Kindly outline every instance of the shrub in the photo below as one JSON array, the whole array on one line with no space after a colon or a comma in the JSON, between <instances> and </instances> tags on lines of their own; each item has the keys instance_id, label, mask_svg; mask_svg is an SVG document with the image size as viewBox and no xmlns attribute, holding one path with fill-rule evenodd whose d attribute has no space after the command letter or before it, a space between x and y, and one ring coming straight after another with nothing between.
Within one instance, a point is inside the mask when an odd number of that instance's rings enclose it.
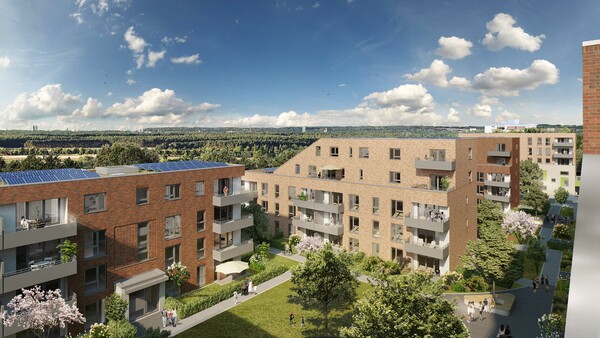
<instances>
[{"instance_id":1,"label":"shrub","mask_svg":"<svg viewBox=\"0 0 600 338\"><path fill-rule=\"evenodd\" d=\"M295 250L297 245L299 244L301 239L299 235L295 234L291 234L289 237L288 241L289 245L292 250Z\"/></svg>"},{"instance_id":2,"label":"shrub","mask_svg":"<svg viewBox=\"0 0 600 338\"><path fill-rule=\"evenodd\" d=\"M567 240L572 240L574 235L574 231L573 227L567 224L556 224L553 231L553 237L555 238Z\"/></svg>"},{"instance_id":3,"label":"shrub","mask_svg":"<svg viewBox=\"0 0 600 338\"><path fill-rule=\"evenodd\" d=\"M279 264L274 263L270 263L265 270L258 273L251 277L254 285L259 285L265 282L286 272L287 268Z\"/></svg>"},{"instance_id":4,"label":"shrub","mask_svg":"<svg viewBox=\"0 0 600 338\"><path fill-rule=\"evenodd\" d=\"M451 285L451 290L455 292L466 292L466 288L465 287L462 283L462 281L460 282L456 282Z\"/></svg>"},{"instance_id":5,"label":"shrub","mask_svg":"<svg viewBox=\"0 0 600 338\"><path fill-rule=\"evenodd\" d=\"M250 268L255 271L261 271L265 269L265 264L260 255L256 254L255 254L250 257L249 264Z\"/></svg>"},{"instance_id":6,"label":"shrub","mask_svg":"<svg viewBox=\"0 0 600 338\"><path fill-rule=\"evenodd\" d=\"M563 251L563 253L568 250L572 250L573 246L573 242L568 242L556 240L554 239L550 239L547 243L547 247L550 249Z\"/></svg>"},{"instance_id":7,"label":"shrub","mask_svg":"<svg viewBox=\"0 0 600 338\"><path fill-rule=\"evenodd\" d=\"M573 208L567 206L563 206L560 211L560 214L564 217L572 217L574 216L574 212Z\"/></svg>"},{"instance_id":8,"label":"shrub","mask_svg":"<svg viewBox=\"0 0 600 338\"><path fill-rule=\"evenodd\" d=\"M109 333L108 328L106 325L99 323L94 323L90 328L89 332L87 336L90 338L108 338L110 337Z\"/></svg>"},{"instance_id":9,"label":"shrub","mask_svg":"<svg viewBox=\"0 0 600 338\"><path fill-rule=\"evenodd\" d=\"M462 276L460 273L456 272L448 272L441 277L441 281L444 286L446 289L450 288L453 284L462 280Z\"/></svg>"},{"instance_id":10,"label":"shrub","mask_svg":"<svg viewBox=\"0 0 600 338\"><path fill-rule=\"evenodd\" d=\"M387 275L398 275L402 273L403 268L402 264L397 261L384 261L383 263L383 267Z\"/></svg>"},{"instance_id":11,"label":"shrub","mask_svg":"<svg viewBox=\"0 0 600 338\"><path fill-rule=\"evenodd\" d=\"M165 330L161 330L158 328L148 328L141 336L141 338L169 338L170 336L170 332Z\"/></svg>"},{"instance_id":12,"label":"shrub","mask_svg":"<svg viewBox=\"0 0 600 338\"><path fill-rule=\"evenodd\" d=\"M464 281L465 286L471 290L472 291L476 291L478 292L483 291L487 291L489 288L489 286L483 277L479 276L472 276Z\"/></svg>"},{"instance_id":13,"label":"shrub","mask_svg":"<svg viewBox=\"0 0 600 338\"><path fill-rule=\"evenodd\" d=\"M352 258L355 263L360 263L365 259L366 255L364 252L358 251L352 254Z\"/></svg>"},{"instance_id":14,"label":"shrub","mask_svg":"<svg viewBox=\"0 0 600 338\"><path fill-rule=\"evenodd\" d=\"M296 245L296 249L299 254L308 253L313 251L317 251L321 250L324 246L324 244L323 239L319 237L307 236L302 238L298 244Z\"/></svg>"},{"instance_id":15,"label":"shrub","mask_svg":"<svg viewBox=\"0 0 600 338\"><path fill-rule=\"evenodd\" d=\"M383 261L380 257L376 256L368 256L362 263L361 267L364 271L371 272L375 272L383 262Z\"/></svg>"},{"instance_id":16,"label":"shrub","mask_svg":"<svg viewBox=\"0 0 600 338\"><path fill-rule=\"evenodd\" d=\"M127 320L122 320L118 322L118 338L137 338L137 328ZM116 332L116 321L110 320L108 323L109 332L111 335L111 337L117 337L113 334Z\"/></svg>"}]
</instances>

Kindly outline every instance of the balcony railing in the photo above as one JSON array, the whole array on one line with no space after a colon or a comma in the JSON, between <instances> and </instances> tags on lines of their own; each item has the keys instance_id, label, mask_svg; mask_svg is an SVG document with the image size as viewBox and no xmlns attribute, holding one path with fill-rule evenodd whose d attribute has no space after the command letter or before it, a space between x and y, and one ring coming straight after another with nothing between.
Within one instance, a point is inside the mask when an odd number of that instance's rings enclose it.
<instances>
[{"instance_id":1,"label":"balcony railing","mask_svg":"<svg viewBox=\"0 0 600 338\"><path fill-rule=\"evenodd\" d=\"M213 202L214 206L222 207L236 204L249 202L253 199L258 197L258 192L255 190L249 190L239 189L241 190L229 191L226 195L221 192L215 192L213 196Z\"/></svg>"},{"instance_id":2,"label":"balcony railing","mask_svg":"<svg viewBox=\"0 0 600 338\"><path fill-rule=\"evenodd\" d=\"M511 151L507 151L491 150L493 151L488 151L487 155L490 157L511 157Z\"/></svg>"},{"instance_id":3,"label":"balcony railing","mask_svg":"<svg viewBox=\"0 0 600 338\"><path fill-rule=\"evenodd\" d=\"M240 244L236 244L220 249L216 249L218 248L213 249L213 258L216 260L221 262L253 251L254 249L253 245L253 241L250 239L246 241L242 241Z\"/></svg>"},{"instance_id":4,"label":"balcony railing","mask_svg":"<svg viewBox=\"0 0 600 338\"><path fill-rule=\"evenodd\" d=\"M563 141L555 140L553 144L553 146L558 147L573 147L574 145L574 143L573 142Z\"/></svg>"},{"instance_id":5,"label":"balcony railing","mask_svg":"<svg viewBox=\"0 0 600 338\"><path fill-rule=\"evenodd\" d=\"M297 207L327 212L339 214L339 213L343 213L344 209L344 205L341 203L333 203L317 202L313 199L309 200L305 200L294 198L292 200L292 204Z\"/></svg>"},{"instance_id":6,"label":"balcony railing","mask_svg":"<svg viewBox=\"0 0 600 338\"><path fill-rule=\"evenodd\" d=\"M77 274L77 263L76 258L72 260L67 262L63 262L60 260L42 260L29 265L30 267L4 273L5 262L0 262L0 270L2 278L2 282L0 284L2 287L2 293L4 293L16 290L33 285Z\"/></svg>"},{"instance_id":7,"label":"balcony railing","mask_svg":"<svg viewBox=\"0 0 600 338\"><path fill-rule=\"evenodd\" d=\"M404 247L406 252L415 253L419 255L430 257L438 259L443 259L448 257L449 251L449 244L438 245L435 241L427 243L422 239L406 239L404 242Z\"/></svg>"},{"instance_id":8,"label":"balcony railing","mask_svg":"<svg viewBox=\"0 0 600 338\"><path fill-rule=\"evenodd\" d=\"M319 232L330 234L336 236L342 235L344 231L342 223L335 223L323 224L315 223L311 218L304 219L298 218L300 217L296 217L292 219L292 224L297 228L302 228Z\"/></svg>"},{"instance_id":9,"label":"balcony railing","mask_svg":"<svg viewBox=\"0 0 600 338\"><path fill-rule=\"evenodd\" d=\"M484 184L488 186L499 187L505 188L509 188L510 186L510 181L507 182L503 180L496 180L498 179L489 180L485 179L487 180L484 180Z\"/></svg>"},{"instance_id":10,"label":"balcony railing","mask_svg":"<svg viewBox=\"0 0 600 338\"><path fill-rule=\"evenodd\" d=\"M450 223L449 217L440 215L436 217L415 217L409 214L405 219L405 223L407 227L422 229L431 231L442 232L448 232Z\"/></svg>"},{"instance_id":11,"label":"balcony railing","mask_svg":"<svg viewBox=\"0 0 600 338\"><path fill-rule=\"evenodd\" d=\"M573 153L565 153L555 152L554 154L553 152L553 157L556 158L569 159L573 159L574 156Z\"/></svg>"},{"instance_id":12,"label":"balcony railing","mask_svg":"<svg viewBox=\"0 0 600 338\"><path fill-rule=\"evenodd\" d=\"M53 223L40 221L34 222L30 222L28 228L18 227L14 229L5 229L3 219L0 217L0 246L0 250L9 249L42 242L74 236L77 234L77 221L76 217L71 216L62 221Z\"/></svg>"},{"instance_id":13,"label":"balcony railing","mask_svg":"<svg viewBox=\"0 0 600 338\"><path fill-rule=\"evenodd\" d=\"M220 234L234 231L253 226L253 215L243 215L238 219L214 220L213 225L213 232Z\"/></svg>"},{"instance_id":14,"label":"balcony railing","mask_svg":"<svg viewBox=\"0 0 600 338\"><path fill-rule=\"evenodd\" d=\"M505 195L501 195L485 194L485 198L489 200L507 203L511 202L510 201L510 194Z\"/></svg>"},{"instance_id":15,"label":"balcony railing","mask_svg":"<svg viewBox=\"0 0 600 338\"><path fill-rule=\"evenodd\" d=\"M415 162L415 168L418 169L437 170L450 171L454 171L456 167L456 163L455 160L446 160L442 161L436 160L427 160L416 157Z\"/></svg>"}]
</instances>

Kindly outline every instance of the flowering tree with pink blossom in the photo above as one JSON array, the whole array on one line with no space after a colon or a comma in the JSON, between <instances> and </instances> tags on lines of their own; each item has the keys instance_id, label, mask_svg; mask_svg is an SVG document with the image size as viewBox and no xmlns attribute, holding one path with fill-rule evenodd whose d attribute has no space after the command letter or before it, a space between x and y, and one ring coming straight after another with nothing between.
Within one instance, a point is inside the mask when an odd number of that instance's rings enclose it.
<instances>
[{"instance_id":1,"label":"flowering tree with pink blossom","mask_svg":"<svg viewBox=\"0 0 600 338\"><path fill-rule=\"evenodd\" d=\"M513 234L516 238L519 244L524 244L528 238L534 235L536 231L539 226L535 221L534 217L522 211L511 211L506 212L504 216L504 220L502 224L502 228L505 233L509 234Z\"/></svg>"},{"instance_id":2,"label":"flowering tree with pink blossom","mask_svg":"<svg viewBox=\"0 0 600 338\"><path fill-rule=\"evenodd\" d=\"M37 337L49 337L50 333L50 328L55 327L65 328L68 323L84 323L85 319L78 309L76 305L68 305L61 295L60 289L43 291L40 286L36 286L30 289L22 289L22 294L15 296L7 305L8 310L3 310L0 316L3 321L5 326L9 327L16 325L26 329L30 329Z\"/></svg>"},{"instance_id":3,"label":"flowering tree with pink blossom","mask_svg":"<svg viewBox=\"0 0 600 338\"><path fill-rule=\"evenodd\" d=\"M310 252L317 251L321 250L324 246L323 238L318 237L306 236L301 239L299 243L297 244L296 249L299 254L302 254Z\"/></svg>"}]
</instances>

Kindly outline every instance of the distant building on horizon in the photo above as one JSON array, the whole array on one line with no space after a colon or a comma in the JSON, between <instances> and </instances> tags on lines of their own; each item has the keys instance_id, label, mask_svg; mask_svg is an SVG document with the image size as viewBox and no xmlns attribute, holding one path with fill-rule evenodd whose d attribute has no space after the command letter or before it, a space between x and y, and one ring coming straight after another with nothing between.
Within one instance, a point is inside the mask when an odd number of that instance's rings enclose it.
<instances>
[{"instance_id":1,"label":"distant building on horizon","mask_svg":"<svg viewBox=\"0 0 600 338\"><path fill-rule=\"evenodd\" d=\"M532 128L536 128L536 124L520 124L520 120L508 120L504 121L498 125L487 125L483 128L485 133L494 133L503 132L507 133L513 131L521 131Z\"/></svg>"}]
</instances>

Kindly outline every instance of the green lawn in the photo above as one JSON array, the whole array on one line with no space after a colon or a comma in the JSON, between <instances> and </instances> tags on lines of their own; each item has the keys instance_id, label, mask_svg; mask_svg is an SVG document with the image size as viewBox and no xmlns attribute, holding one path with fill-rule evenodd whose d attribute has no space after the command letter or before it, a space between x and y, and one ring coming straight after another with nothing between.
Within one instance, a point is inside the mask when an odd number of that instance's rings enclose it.
<instances>
[{"instance_id":1,"label":"green lawn","mask_svg":"<svg viewBox=\"0 0 600 338\"><path fill-rule=\"evenodd\" d=\"M272 253L268 253L267 258L268 258L268 262L275 262L285 267L289 270L299 264L301 263Z\"/></svg>"},{"instance_id":2,"label":"green lawn","mask_svg":"<svg viewBox=\"0 0 600 338\"><path fill-rule=\"evenodd\" d=\"M523 268L523 278L530 279L531 279L539 275L539 271L536 271L535 268L533 261L525 257L524 259ZM541 266L540 264L540 268L541 270Z\"/></svg>"},{"instance_id":3,"label":"green lawn","mask_svg":"<svg viewBox=\"0 0 600 338\"><path fill-rule=\"evenodd\" d=\"M210 337L271 337L336 336L340 326L348 326L351 322L351 309L331 312L329 318L329 330L324 330L321 314L316 311L303 311L300 305L288 303L287 299L291 292L292 283L288 281L278 286L244 302L226 312L212 318L176 336L181 338ZM361 282L358 291L359 296L372 287L368 284ZM296 315L295 325L289 326L289 315L291 311ZM300 317L305 316L306 323L303 330L300 326Z\"/></svg>"}]
</instances>

